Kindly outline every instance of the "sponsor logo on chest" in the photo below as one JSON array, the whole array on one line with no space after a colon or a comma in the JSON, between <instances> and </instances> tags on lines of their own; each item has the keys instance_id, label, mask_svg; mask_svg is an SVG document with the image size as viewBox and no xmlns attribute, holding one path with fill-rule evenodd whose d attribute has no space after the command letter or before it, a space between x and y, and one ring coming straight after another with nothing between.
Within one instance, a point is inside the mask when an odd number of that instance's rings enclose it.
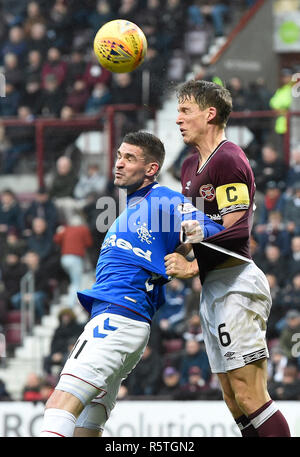
<instances>
[{"instance_id":1,"label":"sponsor logo on chest","mask_svg":"<svg viewBox=\"0 0 300 457\"><path fill-rule=\"evenodd\" d=\"M138 247L134 247L130 242L124 239L120 238L118 238L116 234L112 234L111 236L106 239L102 245L101 251L102 250L106 249L104 248L112 247L116 247L124 250L131 251L137 256L143 258L148 261L151 262L152 251L148 250L144 251L144 250Z\"/></svg>"}]
</instances>

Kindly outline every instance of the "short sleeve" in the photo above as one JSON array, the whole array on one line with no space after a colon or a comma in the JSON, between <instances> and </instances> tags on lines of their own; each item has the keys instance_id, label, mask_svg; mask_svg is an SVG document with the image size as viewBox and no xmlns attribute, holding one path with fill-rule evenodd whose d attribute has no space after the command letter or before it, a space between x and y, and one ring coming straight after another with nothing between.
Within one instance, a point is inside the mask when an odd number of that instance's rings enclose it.
<instances>
[{"instance_id":1,"label":"short sleeve","mask_svg":"<svg viewBox=\"0 0 300 457\"><path fill-rule=\"evenodd\" d=\"M228 213L240 210L247 210L251 204L250 199L250 184L248 169L244 159L239 155L239 149L236 145L232 145L231 149L229 148L217 157L211 170L212 181L216 191L216 199L219 211L222 217Z\"/></svg>"}]
</instances>

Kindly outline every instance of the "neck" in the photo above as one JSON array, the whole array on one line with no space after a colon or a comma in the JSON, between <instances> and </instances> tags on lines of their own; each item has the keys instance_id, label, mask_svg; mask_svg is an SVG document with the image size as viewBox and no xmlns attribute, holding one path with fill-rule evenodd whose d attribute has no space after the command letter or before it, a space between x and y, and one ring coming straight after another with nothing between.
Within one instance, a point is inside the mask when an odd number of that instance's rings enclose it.
<instances>
[{"instance_id":1,"label":"neck","mask_svg":"<svg viewBox=\"0 0 300 457\"><path fill-rule=\"evenodd\" d=\"M142 189L150 185L151 184L153 184L155 180L154 179L150 180L146 179L147 180L144 180L142 184L138 184L132 187L128 188L127 189L127 194L130 195L133 193L137 192L137 191Z\"/></svg>"},{"instance_id":2,"label":"neck","mask_svg":"<svg viewBox=\"0 0 300 457\"><path fill-rule=\"evenodd\" d=\"M212 129L205 136L199 140L197 144L195 145L199 153L200 158L200 162L204 163L212 153L222 141L226 139L224 129L220 130L219 128L218 130Z\"/></svg>"}]
</instances>

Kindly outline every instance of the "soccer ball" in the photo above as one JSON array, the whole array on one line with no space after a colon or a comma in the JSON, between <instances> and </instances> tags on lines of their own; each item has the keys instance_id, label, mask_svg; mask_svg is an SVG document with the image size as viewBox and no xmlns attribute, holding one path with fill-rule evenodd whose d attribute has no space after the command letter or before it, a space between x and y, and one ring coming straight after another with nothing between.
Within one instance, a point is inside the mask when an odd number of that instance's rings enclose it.
<instances>
[{"instance_id":1,"label":"soccer ball","mask_svg":"<svg viewBox=\"0 0 300 457\"><path fill-rule=\"evenodd\" d=\"M130 72L136 69L143 61L147 51L147 40L142 30L135 24L127 20L118 19L106 23L98 31L94 39L94 52L101 66L114 73L123 73Z\"/></svg>"}]
</instances>

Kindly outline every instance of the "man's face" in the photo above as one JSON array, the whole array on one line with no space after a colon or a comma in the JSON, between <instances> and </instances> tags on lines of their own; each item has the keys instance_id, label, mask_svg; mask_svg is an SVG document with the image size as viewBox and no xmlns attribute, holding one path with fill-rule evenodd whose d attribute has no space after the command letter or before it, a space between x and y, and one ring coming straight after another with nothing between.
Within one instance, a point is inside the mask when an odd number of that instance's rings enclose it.
<instances>
[{"instance_id":1,"label":"man's face","mask_svg":"<svg viewBox=\"0 0 300 457\"><path fill-rule=\"evenodd\" d=\"M124 188L133 192L137 190L143 186L146 177L146 173L149 166L149 164L146 164L143 152L141 148L137 146L126 143L122 143L117 153L117 158L115 166L115 175L114 184L120 188Z\"/></svg>"},{"instance_id":2,"label":"man's face","mask_svg":"<svg viewBox=\"0 0 300 457\"><path fill-rule=\"evenodd\" d=\"M186 144L197 144L199 136L203 135L206 131L207 124L208 120L209 108L202 111L199 106L195 101L194 97L183 101L179 103L178 108L178 116L176 122L180 129L183 139Z\"/></svg>"}]
</instances>

